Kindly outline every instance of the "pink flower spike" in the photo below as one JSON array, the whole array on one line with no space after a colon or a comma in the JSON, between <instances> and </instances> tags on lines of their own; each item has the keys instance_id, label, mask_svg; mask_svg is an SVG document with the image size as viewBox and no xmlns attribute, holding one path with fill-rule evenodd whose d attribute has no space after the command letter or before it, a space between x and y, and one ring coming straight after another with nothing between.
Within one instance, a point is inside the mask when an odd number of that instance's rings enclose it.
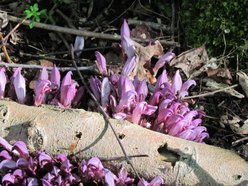
<instances>
[{"instance_id":1,"label":"pink flower spike","mask_svg":"<svg viewBox=\"0 0 248 186\"><path fill-rule=\"evenodd\" d=\"M97 60L96 62L98 69L100 73L101 74L105 76L107 75L106 60L105 58L100 52L96 51L95 54Z\"/></svg>"},{"instance_id":2,"label":"pink flower spike","mask_svg":"<svg viewBox=\"0 0 248 186\"><path fill-rule=\"evenodd\" d=\"M63 89L63 91L61 87L61 92L60 101L62 105L66 108L69 108L71 105L72 101L74 98L76 94L77 88L76 90L76 86L78 86L77 82L73 82L72 84L68 85L66 85Z\"/></svg>"},{"instance_id":3,"label":"pink flower spike","mask_svg":"<svg viewBox=\"0 0 248 186\"><path fill-rule=\"evenodd\" d=\"M122 70L122 75L127 76L129 76L134 69L136 65L136 59L134 55L132 58L128 58L127 61L124 66Z\"/></svg>"},{"instance_id":4,"label":"pink flower spike","mask_svg":"<svg viewBox=\"0 0 248 186\"><path fill-rule=\"evenodd\" d=\"M156 83L155 87L155 91L159 90L164 88L164 84L168 82L168 79L166 70L163 70L162 74L160 75Z\"/></svg>"},{"instance_id":5,"label":"pink flower spike","mask_svg":"<svg viewBox=\"0 0 248 186\"><path fill-rule=\"evenodd\" d=\"M72 77L72 72L70 71L69 70L63 79L61 84L61 88L64 86L72 84L72 80L71 75Z\"/></svg>"},{"instance_id":6,"label":"pink flower spike","mask_svg":"<svg viewBox=\"0 0 248 186\"><path fill-rule=\"evenodd\" d=\"M76 38L74 44L74 51L77 56L78 57L79 57L84 47L84 43L85 41L83 36L76 36Z\"/></svg>"},{"instance_id":7,"label":"pink flower spike","mask_svg":"<svg viewBox=\"0 0 248 186\"><path fill-rule=\"evenodd\" d=\"M2 183L5 185L8 185L16 183L15 182L15 176L10 173L9 173L5 175L4 175L2 179Z\"/></svg>"},{"instance_id":8,"label":"pink flower spike","mask_svg":"<svg viewBox=\"0 0 248 186\"><path fill-rule=\"evenodd\" d=\"M121 27L121 37L127 36L126 37L130 38L130 30L127 22L125 18Z\"/></svg>"},{"instance_id":9,"label":"pink flower spike","mask_svg":"<svg viewBox=\"0 0 248 186\"><path fill-rule=\"evenodd\" d=\"M48 73L46 67L43 67L40 73L38 80L48 80Z\"/></svg>"},{"instance_id":10,"label":"pink flower spike","mask_svg":"<svg viewBox=\"0 0 248 186\"><path fill-rule=\"evenodd\" d=\"M37 81L36 82L34 92L35 92L35 96L34 101L35 99L34 105L37 106L41 105L45 100L46 94L46 93L51 91L50 85L51 87L51 82L48 80L39 80Z\"/></svg>"},{"instance_id":11,"label":"pink flower spike","mask_svg":"<svg viewBox=\"0 0 248 186\"><path fill-rule=\"evenodd\" d=\"M160 58L155 65L153 69L154 74L156 75L159 69L165 65L165 63L170 62L175 56L175 54L171 52L168 52Z\"/></svg>"},{"instance_id":12,"label":"pink flower spike","mask_svg":"<svg viewBox=\"0 0 248 186\"><path fill-rule=\"evenodd\" d=\"M23 141L17 141L13 146L13 147L12 151L16 150L20 155L20 157L27 159L29 157L29 153L26 145Z\"/></svg>"},{"instance_id":13,"label":"pink flower spike","mask_svg":"<svg viewBox=\"0 0 248 186\"><path fill-rule=\"evenodd\" d=\"M0 136L0 146L1 146L5 149L10 152L12 150L13 146L8 143L5 139Z\"/></svg>"},{"instance_id":14,"label":"pink flower spike","mask_svg":"<svg viewBox=\"0 0 248 186\"><path fill-rule=\"evenodd\" d=\"M148 88L146 82L146 80L144 80L140 82L138 86L136 91L139 97L139 101L144 101L146 98L148 94Z\"/></svg>"},{"instance_id":15,"label":"pink flower spike","mask_svg":"<svg viewBox=\"0 0 248 186\"><path fill-rule=\"evenodd\" d=\"M163 178L159 177L161 176L157 176L150 182L149 186L159 186L163 184L164 184L164 182Z\"/></svg>"},{"instance_id":16,"label":"pink flower spike","mask_svg":"<svg viewBox=\"0 0 248 186\"><path fill-rule=\"evenodd\" d=\"M104 169L105 178L104 176L105 180L105 182L106 186L115 186L114 178L114 174L109 170L108 169Z\"/></svg>"},{"instance_id":17,"label":"pink flower spike","mask_svg":"<svg viewBox=\"0 0 248 186\"><path fill-rule=\"evenodd\" d=\"M122 47L124 51L124 52L127 56L128 59L133 58L131 57L135 56L135 47L133 41L131 40L132 39L124 35L124 37L122 39Z\"/></svg>"},{"instance_id":18,"label":"pink flower spike","mask_svg":"<svg viewBox=\"0 0 248 186\"><path fill-rule=\"evenodd\" d=\"M13 75L14 77L13 81L14 87L17 97L19 103L23 104L25 100L26 94L26 85L24 77L21 74L21 69L19 68L15 70L18 71Z\"/></svg>"},{"instance_id":19,"label":"pink flower spike","mask_svg":"<svg viewBox=\"0 0 248 186\"><path fill-rule=\"evenodd\" d=\"M107 77L105 77L102 82L101 87L101 105L105 110L107 106L108 106L110 97L109 97L111 92L111 88L110 83Z\"/></svg>"},{"instance_id":20,"label":"pink flower spike","mask_svg":"<svg viewBox=\"0 0 248 186\"><path fill-rule=\"evenodd\" d=\"M172 93L175 94L179 93L180 89L181 91L182 85L182 80L180 75L179 70L177 70L173 78L172 85L171 84Z\"/></svg>"},{"instance_id":21,"label":"pink flower spike","mask_svg":"<svg viewBox=\"0 0 248 186\"><path fill-rule=\"evenodd\" d=\"M5 73L5 68L0 68L0 99L3 99L4 97L5 89L7 81L7 79Z\"/></svg>"},{"instance_id":22,"label":"pink flower spike","mask_svg":"<svg viewBox=\"0 0 248 186\"><path fill-rule=\"evenodd\" d=\"M54 84L58 90L60 87L60 82L61 78L60 73L58 69L54 63L54 65L52 71L51 70L50 80L53 86Z\"/></svg>"}]
</instances>

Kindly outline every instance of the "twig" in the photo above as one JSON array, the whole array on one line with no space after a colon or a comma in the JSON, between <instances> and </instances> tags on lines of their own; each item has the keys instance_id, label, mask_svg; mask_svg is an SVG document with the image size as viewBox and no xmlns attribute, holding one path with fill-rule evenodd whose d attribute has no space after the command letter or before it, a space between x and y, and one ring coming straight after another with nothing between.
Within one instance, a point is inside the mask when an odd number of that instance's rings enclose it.
<instances>
[{"instance_id":1,"label":"twig","mask_svg":"<svg viewBox=\"0 0 248 186\"><path fill-rule=\"evenodd\" d=\"M124 155L127 162L131 167L138 178L140 179L140 177L138 173L134 167L132 163L123 146L112 124L110 121L110 117L108 115L104 110L100 104L98 102L96 98L92 92L90 90L81 73L77 65L74 56L74 52L72 44L71 46L71 55L74 67L77 69L77 72L80 78L82 83L86 89L87 91L90 95L94 102L97 106L99 109L101 113L104 117L105 120L110 127L113 132L114 135ZM80 152L79 150L78 154Z\"/></svg>"},{"instance_id":2,"label":"twig","mask_svg":"<svg viewBox=\"0 0 248 186\"><path fill-rule=\"evenodd\" d=\"M82 30L75 29L58 26L52 25L50 24L38 23L37 22L33 24L35 28L39 28L63 33L76 35L80 36L91 37L109 40L113 40L117 41L121 40L121 39L120 35L114 34L109 34L99 33ZM170 46L180 46L177 42L162 40L161 39L161 44L164 44ZM8 20L15 22L19 22L23 21L22 19L9 15L8 16ZM23 23L23 25L29 25L30 21L26 20ZM139 42L141 42L141 40L136 38L132 38L136 41ZM148 39L147 42L149 42Z\"/></svg>"},{"instance_id":3,"label":"twig","mask_svg":"<svg viewBox=\"0 0 248 186\"><path fill-rule=\"evenodd\" d=\"M8 63L13 63L9 56L8 52L6 48L5 44L3 44L2 47L3 52ZM0 39L2 42L3 43L4 43L4 39L1 33L0 34Z\"/></svg>"},{"instance_id":4,"label":"twig","mask_svg":"<svg viewBox=\"0 0 248 186\"><path fill-rule=\"evenodd\" d=\"M56 61L65 62L70 62L71 64L71 60L67 59L56 58L52 57L47 57L47 56L42 54L40 55L31 54L22 52L19 52L19 53L21 57L23 56L35 58L44 59ZM79 59L82 61L90 61L87 59ZM65 52L62 54L66 54Z\"/></svg>"},{"instance_id":5,"label":"twig","mask_svg":"<svg viewBox=\"0 0 248 186\"><path fill-rule=\"evenodd\" d=\"M4 37L3 42L6 43L10 35L22 24L26 21L26 18L22 19L19 20L21 20L9 33Z\"/></svg>"},{"instance_id":6,"label":"twig","mask_svg":"<svg viewBox=\"0 0 248 186\"><path fill-rule=\"evenodd\" d=\"M201 94L193 96L189 96L182 98L183 100L188 99L198 98L208 96L213 95L220 92L225 92L227 90L232 89L238 86L238 84L234 84L236 85L229 86L215 91Z\"/></svg>"},{"instance_id":7,"label":"twig","mask_svg":"<svg viewBox=\"0 0 248 186\"><path fill-rule=\"evenodd\" d=\"M237 140L233 142L232 141L232 146L235 146L240 143L244 141L248 140L248 137L244 137L242 138Z\"/></svg>"},{"instance_id":8,"label":"twig","mask_svg":"<svg viewBox=\"0 0 248 186\"><path fill-rule=\"evenodd\" d=\"M99 158L100 160L104 162L105 161L120 161L125 160L125 157L121 156L117 157L109 158ZM129 158L136 158L145 157L149 157L149 156L145 154L142 154L138 155L130 155Z\"/></svg>"},{"instance_id":9,"label":"twig","mask_svg":"<svg viewBox=\"0 0 248 186\"><path fill-rule=\"evenodd\" d=\"M45 66L35 65L22 64L8 63L0 62L0 66L3 67L7 67L16 68L20 67L26 69L41 69ZM94 71L95 67L93 66L89 66L85 67L79 67L79 71ZM61 71L75 71L77 70L73 67L56 67ZM53 67L47 67L46 66L47 70L52 70ZM70 61L71 63L71 60Z\"/></svg>"},{"instance_id":10,"label":"twig","mask_svg":"<svg viewBox=\"0 0 248 186\"><path fill-rule=\"evenodd\" d=\"M144 24L148 26L157 30L163 29L162 30L169 32L171 31L171 28L170 28L165 25L160 24L148 21L144 21L132 19L128 19L128 24L131 25L139 25Z\"/></svg>"}]
</instances>

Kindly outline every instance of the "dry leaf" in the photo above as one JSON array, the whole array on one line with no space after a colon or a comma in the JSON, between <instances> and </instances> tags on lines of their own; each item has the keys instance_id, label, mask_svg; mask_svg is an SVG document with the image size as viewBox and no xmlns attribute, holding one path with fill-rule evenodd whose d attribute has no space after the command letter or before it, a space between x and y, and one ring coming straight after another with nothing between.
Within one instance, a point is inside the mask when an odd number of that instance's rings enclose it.
<instances>
[{"instance_id":1,"label":"dry leaf","mask_svg":"<svg viewBox=\"0 0 248 186\"><path fill-rule=\"evenodd\" d=\"M232 77L230 72L228 68L221 68L213 69L209 68L207 71L207 75L208 77L217 78L222 78L224 79L226 83L231 84L231 81Z\"/></svg>"},{"instance_id":2,"label":"dry leaf","mask_svg":"<svg viewBox=\"0 0 248 186\"><path fill-rule=\"evenodd\" d=\"M147 79L150 81L154 81L149 78L150 76L151 78L150 70L145 68L144 65L150 61L153 56L157 56L158 57L162 55L163 55L163 48L159 41L155 41L154 44L144 47L141 45L135 42L136 52L136 60L138 65L135 68L131 74L131 77L129 78L133 79L136 74L140 80Z\"/></svg>"},{"instance_id":3,"label":"dry leaf","mask_svg":"<svg viewBox=\"0 0 248 186\"><path fill-rule=\"evenodd\" d=\"M7 12L0 12L0 32L1 30L1 29L7 26L8 22L7 16Z\"/></svg>"},{"instance_id":4,"label":"dry leaf","mask_svg":"<svg viewBox=\"0 0 248 186\"><path fill-rule=\"evenodd\" d=\"M248 97L248 76L243 72L238 72L237 74L239 78L239 83L241 86L247 97Z\"/></svg>"},{"instance_id":5,"label":"dry leaf","mask_svg":"<svg viewBox=\"0 0 248 186\"><path fill-rule=\"evenodd\" d=\"M139 25L137 25L133 30L132 28L131 35L131 36L135 38L139 38L144 40L152 38L151 37L149 31L149 27L147 25L143 24Z\"/></svg>"},{"instance_id":6,"label":"dry leaf","mask_svg":"<svg viewBox=\"0 0 248 186\"><path fill-rule=\"evenodd\" d=\"M204 78L203 81L204 82L206 82L207 89L211 91L213 91L225 88L229 86L229 85L223 83L219 83L212 79L208 78ZM233 89L228 89L224 91L222 91L229 94L233 96L241 99L245 97L244 95Z\"/></svg>"},{"instance_id":7,"label":"dry leaf","mask_svg":"<svg viewBox=\"0 0 248 186\"><path fill-rule=\"evenodd\" d=\"M195 77L204 71L204 69L200 69L203 65L205 63L208 61L208 56L205 47L205 45L202 46L198 48L189 50L183 53L176 57L170 62L170 66L174 66L178 68L182 69L182 70L188 78L192 78ZM195 72L197 73L194 73Z\"/></svg>"}]
</instances>

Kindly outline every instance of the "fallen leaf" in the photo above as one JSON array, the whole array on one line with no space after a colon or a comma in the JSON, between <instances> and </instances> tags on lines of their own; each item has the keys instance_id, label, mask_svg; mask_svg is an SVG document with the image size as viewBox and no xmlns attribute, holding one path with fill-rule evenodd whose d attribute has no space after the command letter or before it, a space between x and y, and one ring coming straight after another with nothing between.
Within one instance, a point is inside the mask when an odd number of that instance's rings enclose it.
<instances>
[{"instance_id":1,"label":"fallen leaf","mask_svg":"<svg viewBox=\"0 0 248 186\"><path fill-rule=\"evenodd\" d=\"M220 68L214 69L208 68L207 72L207 76L210 77L215 78L219 78L223 79L226 83L231 84L231 81L232 77L230 72L228 68Z\"/></svg>"},{"instance_id":2,"label":"fallen leaf","mask_svg":"<svg viewBox=\"0 0 248 186\"><path fill-rule=\"evenodd\" d=\"M155 56L159 57L163 55L163 48L160 42L159 41L155 41L154 43L149 45L145 47L135 42L136 52L136 62L137 64L135 68L131 74L130 77L132 80L136 74L137 75L140 81L144 79L146 79L150 81L154 81L150 78L151 76L151 71L149 68L144 66L145 64L149 63L152 57Z\"/></svg>"},{"instance_id":3,"label":"fallen leaf","mask_svg":"<svg viewBox=\"0 0 248 186\"><path fill-rule=\"evenodd\" d=\"M7 14L7 12L0 12L0 32L1 30L1 29L6 27L8 23Z\"/></svg>"},{"instance_id":4,"label":"fallen leaf","mask_svg":"<svg viewBox=\"0 0 248 186\"><path fill-rule=\"evenodd\" d=\"M247 98L248 96L248 76L243 72L238 72L237 74L239 78L239 83L241 86L246 95Z\"/></svg>"},{"instance_id":5,"label":"fallen leaf","mask_svg":"<svg viewBox=\"0 0 248 186\"><path fill-rule=\"evenodd\" d=\"M174 66L177 68L183 69L182 70L187 77L188 78L192 78L197 76L202 73L205 69L206 68L200 69L203 65L205 63L208 61L208 57L207 52L205 48L205 45L202 45L201 47L194 49L189 50L180 54L180 55L176 57L169 63L171 65L169 66ZM197 73L194 73L195 72Z\"/></svg>"},{"instance_id":6,"label":"fallen leaf","mask_svg":"<svg viewBox=\"0 0 248 186\"><path fill-rule=\"evenodd\" d=\"M207 88L209 91L213 91L225 88L229 86L229 85L223 83L219 83L212 79L208 78L204 78L202 81L206 83ZM228 89L224 91L222 91L230 95L241 99L245 97L244 95L233 89Z\"/></svg>"},{"instance_id":7,"label":"fallen leaf","mask_svg":"<svg viewBox=\"0 0 248 186\"><path fill-rule=\"evenodd\" d=\"M137 25L133 30L132 28L131 35L132 37L141 39L146 40L151 38L149 31L149 27L147 25L143 24L139 25Z\"/></svg>"}]
</instances>

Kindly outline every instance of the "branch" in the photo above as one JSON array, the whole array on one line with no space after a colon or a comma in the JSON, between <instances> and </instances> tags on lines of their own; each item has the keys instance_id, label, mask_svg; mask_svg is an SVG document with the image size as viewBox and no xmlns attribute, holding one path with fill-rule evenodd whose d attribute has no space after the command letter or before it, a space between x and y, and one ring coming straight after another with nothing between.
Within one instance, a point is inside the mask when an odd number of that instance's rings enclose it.
<instances>
[{"instance_id":1,"label":"branch","mask_svg":"<svg viewBox=\"0 0 248 186\"><path fill-rule=\"evenodd\" d=\"M52 25L51 24L37 23L37 21L34 25L35 28L39 28L62 33L71 34L79 36L92 37L96 38L110 40L119 41L121 40L121 36L116 34L109 34L99 33L82 30L75 29ZM24 25L29 25L30 21L26 20L24 22L23 19L8 15L8 20L12 21L13 22L18 22L18 23L23 21L23 26ZM168 46L181 46L177 43L178 42L161 40L160 42ZM140 39L134 38L133 39L138 42L142 42ZM149 42L148 40L147 42Z\"/></svg>"},{"instance_id":2,"label":"branch","mask_svg":"<svg viewBox=\"0 0 248 186\"><path fill-rule=\"evenodd\" d=\"M201 94L192 96L189 96L182 98L183 100L188 99L198 98L208 96L213 95L220 92L225 92L227 90L232 89L238 86L238 84L234 84L236 85L229 86L215 91Z\"/></svg>"},{"instance_id":3,"label":"branch","mask_svg":"<svg viewBox=\"0 0 248 186\"><path fill-rule=\"evenodd\" d=\"M22 64L9 63L1 62L0 61L0 66L5 67L17 68L20 67L26 69L41 69L45 66L36 65ZM95 67L93 66L88 66L86 67L79 67L79 70L82 71L94 71ZM77 70L73 67L56 67L61 71L75 71ZM52 70L53 67L47 67L46 66L47 70Z\"/></svg>"}]
</instances>

